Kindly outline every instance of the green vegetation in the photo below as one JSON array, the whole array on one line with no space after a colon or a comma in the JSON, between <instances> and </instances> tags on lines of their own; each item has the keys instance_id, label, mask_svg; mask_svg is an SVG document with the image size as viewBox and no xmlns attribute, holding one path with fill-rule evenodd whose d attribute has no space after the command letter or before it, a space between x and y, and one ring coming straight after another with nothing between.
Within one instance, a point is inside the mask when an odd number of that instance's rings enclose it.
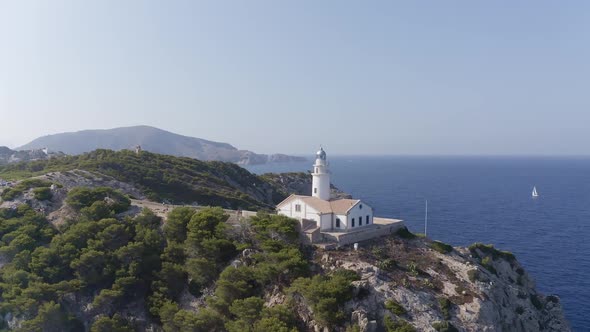
<instances>
[{"instance_id":1,"label":"green vegetation","mask_svg":"<svg viewBox=\"0 0 590 332\"><path fill-rule=\"evenodd\" d=\"M482 243L475 243L468 247L472 255L481 259L485 258L480 256L479 251L485 256L491 256L493 260L500 258L504 259L512 263L516 260L515 256L510 252L497 250L494 246L490 244L486 245Z\"/></svg>"},{"instance_id":2,"label":"green vegetation","mask_svg":"<svg viewBox=\"0 0 590 332\"><path fill-rule=\"evenodd\" d=\"M89 332L132 332L134 331L128 322L123 319L120 315L116 314L112 317L104 316L100 316L92 325Z\"/></svg>"},{"instance_id":3,"label":"green vegetation","mask_svg":"<svg viewBox=\"0 0 590 332\"><path fill-rule=\"evenodd\" d=\"M4 201L11 201L23 194L26 191L32 188L43 189L41 188L46 188L50 196L49 188L53 183L43 180L39 179L27 179L20 182L16 185L14 187L5 189L0 196ZM35 196L37 199L37 191L35 191ZM41 197L46 197L41 194ZM51 198L49 195L49 199Z\"/></svg>"},{"instance_id":4,"label":"green vegetation","mask_svg":"<svg viewBox=\"0 0 590 332\"><path fill-rule=\"evenodd\" d=\"M538 296L533 294L530 294L530 300L534 307L538 310L539 310L543 309L543 305L541 301L540 301Z\"/></svg>"},{"instance_id":5,"label":"green vegetation","mask_svg":"<svg viewBox=\"0 0 590 332\"><path fill-rule=\"evenodd\" d=\"M431 248L436 251L440 253L445 254L449 253L453 251L453 247L452 246L442 242L438 241L433 241L430 245Z\"/></svg>"},{"instance_id":6,"label":"green vegetation","mask_svg":"<svg viewBox=\"0 0 590 332\"><path fill-rule=\"evenodd\" d=\"M83 187L77 187L69 191L66 199L66 203L75 209L79 211L85 208L92 208L95 203L104 203L115 213L120 213L126 211L129 207L131 202L128 197L119 191L106 187L91 188Z\"/></svg>"},{"instance_id":7,"label":"green vegetation","mask_svg":"<svg viewBox=\"0 0 590 332\"><path fill-rule=\"evenodd\" d=\"M469 280L472 282L475 282L479 280L480 274L478 270L476 269L472 269L467 272Z\"/></svg>"},{"instance_id":8,"label":"green vegetation","mask_svg":"<svg viewBox=\"0 0 590 332\"><path fill-rule=\"evenodd\" d=\"M396 315L400 316L406 314L406 309L400 304L394 300L390 299L385 302L385 308L387 309Z\"/></svg>"},{"instance_id":9,"label":"green vegetation","mask_svg":"<svg viewBox=\"0 0 590 332\"><path fill-rule=\"evenodd\" d=\"M390 271L396 268L397 267L397 263L395 260L388 258L387 258L380 262L379 261L378 267L381 269L388 271Z\"/></svg>"},{"instance_id":10,"label":"green vegetation","mask_svg":"<svg viewBox=\"0 0 590 332\"><path fill-rule=\"evenodd\" d=\"M390 316L386 316L384 320L384 324L386 332L416 332L416 329L409 323L405 320L401 319L393 320Z\"/></svg>"},{"instance_id":11,"label":"green vegetation","mask_svg":"<svg viewBox=\"0 0 590 332\"><path fill-rule=\"evenodd\" d=\"M36 247L46 245L56 233L49 225L43 216L38 214L27 205L22 205L14 210L0 209L0 255L8 259L13 259L16 255L19 260L27 260L32 252Z\"/></svg>"},{"instance_id":12,"label":"green vegetation","mask_svg":"<svg viewBox=\"0 0 590 332\"><path fill-rule=\"evenodd\" d=\"M445 320L449 320L451 319L451 315L450 311L451 311L452 302L447 298L439 298L438 300L439 306L443 315L443 317Z\"/></svg>"},{"instance_id":13,"label":"green vegetation","mask_svg":"<svg viewBox=\"0 0 590 332\"><path fill-rule=\"evenodd\" d=\"M132 184L141 189L148 198L157 201L169 201L179 203L189 203L197 202L201 205L221 206L235 209L239 208L252 210L273 208L273 204L280 202L285 196L278 188L265 180L232 163L216 162L205 162L189 158L176 157L143 152L138 155L131 151L96 150L92 152L76 156L67 156L42 160L12 164L0 167L0 177L7 179L24 178L56 171L72 171L78 169L94 172L110 176L120 181ZM23 193L20 188L7 190L2 199L9 200ZM269 195L272 199L268 200Z\"/></svg>"},{"instance_id":14,"label":"green vegetation","mask_svg":"<svg viewBox=\"0 0 590 332\"><path fill-rule=\"evenodd\" d=\"M398 236L404 239L412 239L416 238L416 235L410 232L407 228L408 227L402 227L404 228L400 228L396 233Z\"/></svg>"},{"instance_id":15,"label":"green vegetation","mask_svg":"<svg viewBox=\"0 0 590 332\"><path fill-rule=\"evenodd\" d=\"M50 188L46 187L41 187L39 188L35 188L33 191L35 200L36 199L42 201L50 200L52 197L52 193Z\"/></svg>"},{"instance_id":16,"label":"green vegetation","mask_svg":"<svg viewBox=\"0 0 590 332\"><path fill-rule=\"evenodd\" d=\"M281 216L260 213L248 222L250 236L243 237L241 233L236 233L226 227L225 222L228 217L221 208L209 208L198 211L187 208L178 208L171 211L163 232L168 242L162 256L162 269L152 286L153 294L149 300L151 311L162 323L166 331L182 331L224 330L233 331L295 331L296 322L289 308L281 306L263 308L262 294L265 285L272 283L288 286L293 279L308 275L308 264L299 249L297 228L297 221ZM180 309L177 302L184 287L187 283L190 293L199 296L203 287L214 286L214 295L207 299L209 307L196 313ZM237 255L237 246L249 248L251 252L249 265L228 266L229 261Z\"/></svg>"},{"instance_id":17,"label":"green vegetation","mask_svg":"<svg viewBox=\"0 0 590 332\"><path fill-rule=\"evenodd\" d=\"M0 313L9 312L24 318L23 329L29 331L46 330L45 325L60 331L80 331L81 322L63 307L68 293L77 292L85 296L94 296L92 305L96 310L110 317L127 302L145 296L149 290L149 285L154 278L154 272L160 269L159 257L164 244L158 230L160 220L147 210L135 218L94 220L86 218L70 222L59 235L43 217L26 205L22 205L16 210L0 210L0 234L3 240L0 247L1 253L14 258L0 270ZM100 321L107 325L106 317Z\"/></svg>"},{"instance_id":18,"label":"green vegetation","mask_svg":"<svg viewBox=\"0 0 590 332\"><path fill-rule=\"evenodd\" d=\"M350 284L352 281L360 279L355 272L346 270L338 270L327 276L317 275L312 278L302 278L295 280L289 290L290 294L302 294L311 305L314 313L315 319L327 326L333 326L340 322L344 319L344 313L341 307L344 303L352 298L352 288Z\"/></svg>"},{"instance_id":19,"label":"green vegetation","mask_svg":"<svg viewBox=\"0 0 590 332\"><path fill-rule=\"evenodd\" d=\"M132 331L138 329L134 324L116 313L135 303L145 302L154 320L161 323L165 331L297 331L297 323L292 309L286 306L263 307L263 289L270 283L288 288L296 278L301 284L309 274L308 263L299 247L297 221L281 216L261 213L249 221L244 232L236 232L225 223L228 217L221 208L206 208L199 210L178 207L170 212L170 222L161 229L161 220L147 209L136 217L112 218L116 214L128 208L130 200L119 192L108 188L76 188L71 190L66 199L67 203L81 213L79 217L66 223L57 233L45 218L26 205L13 209L0 209L0 256L10 262L0 269L0 317L8 313L23 319L23 329L29 331L81 331L83 318L71 311L73 293L78 298L89 298L95 318L90 327L91 331ZM293 287L301 290L306 298L317 303L318 313L325 312L321 319L335 323L330 317L333 308L329 307L332 300L341 303L352 297L350 281L357 277L342 271L327 277L316 277L308 290L307 284ZM204 287L213 287L214 295L207 298L208 307L197 312L181 309L178 303L181 293L186 289L198 297ZM238 256L237 246L249 248L248 265L230 266L229 262ZM321 302L315 293L317 289L332 296L327 303ZM6 324L0 319L0 328Z\"/></svg>"},{"instance_id":20,"label":"green vegetation","mask_svg":"<svg viewBox=\"0 0 590 332\"><path fill-rule=\"evenodd\" d=\"M489 271L494 274L497 275L497 271L496 270L493 266L493 261L490 256L485 256L481 261L481 265Z\"/></svg>"},{"instance_id":21,"label":"green vegetation","mask_svg":"<svg viewBox=\"0 0 590 332\"><path fill-rule=\"evenodd\" d=\"M455 327L448 321L444 321L442 322L436 322L432 324L432 327L438 332L458 332L459 330Z\"/></svg>"}]
</instances>

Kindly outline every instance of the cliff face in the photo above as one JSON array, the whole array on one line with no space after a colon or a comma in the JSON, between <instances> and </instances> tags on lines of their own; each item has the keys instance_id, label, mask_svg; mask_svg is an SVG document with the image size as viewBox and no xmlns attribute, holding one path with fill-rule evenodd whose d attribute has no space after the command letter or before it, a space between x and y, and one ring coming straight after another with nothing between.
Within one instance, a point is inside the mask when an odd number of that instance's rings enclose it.
<instances>
[{"instance_id":1,"label":"cliff face","mask_svg":"<svg viewBox=\"0 0 590 332\"><path fill-rule=\"evenodd\" d=\"M355 271L361 276L361 280L353 282L355 295L352 301L346 303L348 318L353 325L359 324L360 331L378 331L387 328L382 324L386 320L393 322L406 322L419 331L454 331L453 327L460 331L570 331L557 296L545 296L537 292L533 281L511 254L501 252L488 246L476 245L466 248L444 248L429 240L417 238L405 239L394 236L360 244L359 251L317 251L315 260L322 270L327 271L344 268ZM310 330L322 330L312 318L305 323Z\"/></svg>"}]
</instances>

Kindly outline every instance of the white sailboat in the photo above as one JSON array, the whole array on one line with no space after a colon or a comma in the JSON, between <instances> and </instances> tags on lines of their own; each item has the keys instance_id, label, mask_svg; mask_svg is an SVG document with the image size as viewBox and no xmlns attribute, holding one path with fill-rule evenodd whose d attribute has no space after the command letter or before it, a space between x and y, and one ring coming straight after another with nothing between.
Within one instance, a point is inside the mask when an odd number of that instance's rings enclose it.
<instances>
[{"instance_id":1,"label":"white sailboat","mask_svg":"<svg viewBox=\"0 0 590 332\"><path fill-rule=\"evenodd\" d=\"M536 189L536 185L535 187L534 185L532 193L532 197L537 197L539 196Z\"/></svg>"}]
</instances>

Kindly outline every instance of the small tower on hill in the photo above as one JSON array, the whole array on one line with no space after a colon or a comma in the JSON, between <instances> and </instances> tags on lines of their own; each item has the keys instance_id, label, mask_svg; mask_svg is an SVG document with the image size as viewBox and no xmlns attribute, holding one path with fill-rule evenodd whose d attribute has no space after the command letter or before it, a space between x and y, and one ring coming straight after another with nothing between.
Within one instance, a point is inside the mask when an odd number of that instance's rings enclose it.
<instances>
[{"instance_id":1,"label":"small tower on hill","mask_svg":"<svg viewBox=\"0 0 590 332\"><path fill-rule=\"evenodd\" d=\"M316 154L316 158L315 162L313 166L314 168L312 174L312 196L319 198L323 200L330 200L331 193L330 188L330 174L327 163L326 152L321 148Z\"/></svg>"},{"instance_id":2,"label":"small tower on hill","mask_svg":"<svg viewBox=\"0 0 590 332\"><path fill-rule=\"evenodd\" d=\"M135 148L135 153L138 155L141 153L142 149L140 145L137 145Z\"/></svg>"}]
</instances>

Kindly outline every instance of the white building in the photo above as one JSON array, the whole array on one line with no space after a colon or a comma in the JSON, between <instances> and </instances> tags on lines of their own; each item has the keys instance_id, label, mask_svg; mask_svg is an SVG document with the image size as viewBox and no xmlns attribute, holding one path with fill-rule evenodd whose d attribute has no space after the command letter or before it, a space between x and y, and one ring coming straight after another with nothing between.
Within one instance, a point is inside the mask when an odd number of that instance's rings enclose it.
<instances>
[{"instance_id":1,"label":"white building","mask_svg":"<svg viewBox=\"0 0 590 332\"><path fill-rule=\"evenodd\" d=\"M345 232L356 231L373 224L373 211L372 207L358 199L331 199L330 174L325 151L321 147L316 156L312 177L312 189L311 196L299 195L292 195L277 205L277 213L298 219L302 222L302 228L315 227L319 228L320 232Z\"/></svg>"}]
</instances>

